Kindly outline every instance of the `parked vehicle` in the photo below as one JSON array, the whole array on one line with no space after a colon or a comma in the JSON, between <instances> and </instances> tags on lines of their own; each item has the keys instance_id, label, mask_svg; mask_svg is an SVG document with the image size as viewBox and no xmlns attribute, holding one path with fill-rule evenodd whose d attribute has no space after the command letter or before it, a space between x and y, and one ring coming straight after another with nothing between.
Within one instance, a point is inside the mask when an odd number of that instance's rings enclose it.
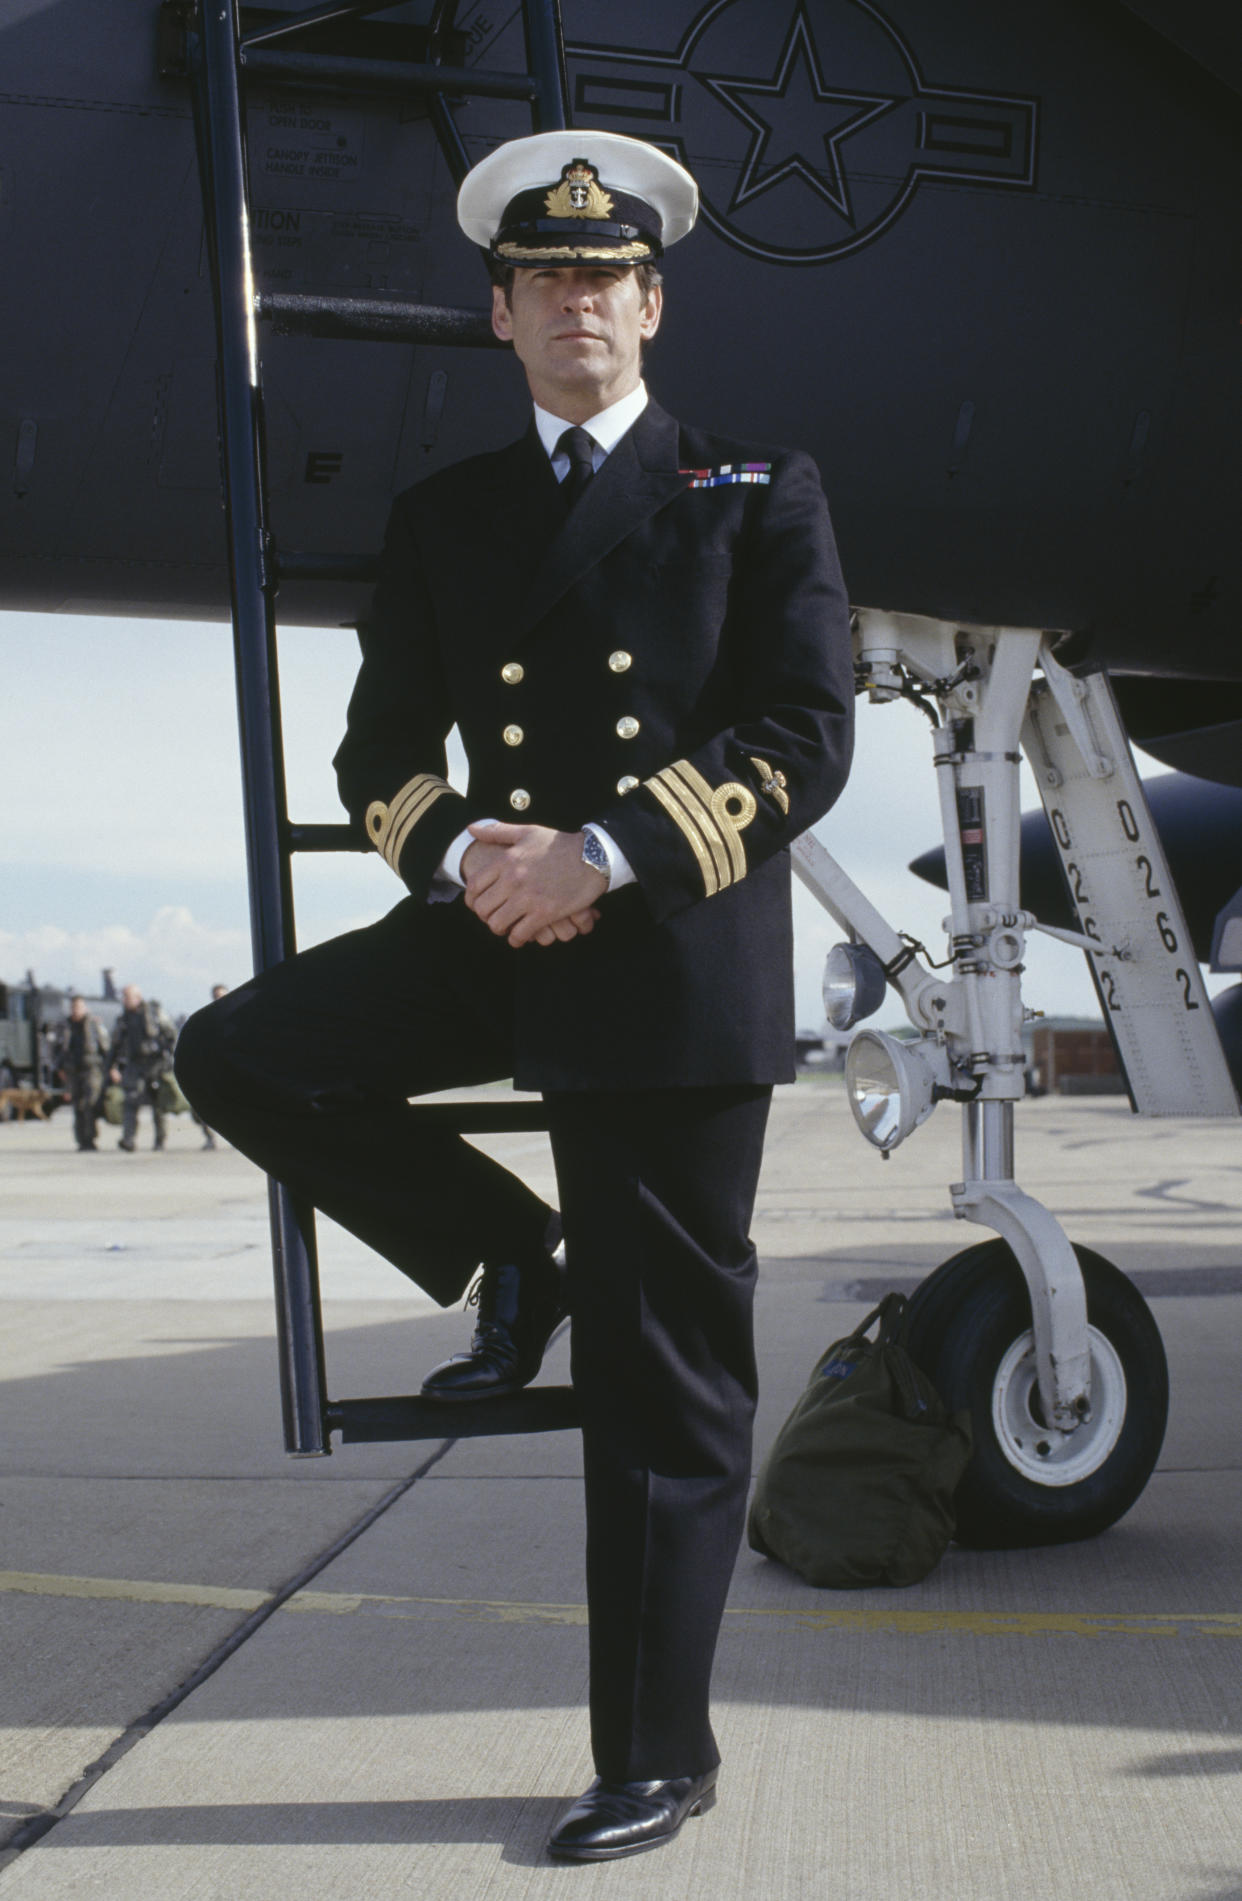
<instances>
[{"instance_id":1,"label":"parked vehicle","mask_svg":"<svg viewBox=\"0 0 1242 1901\"><path fill-rule=\"evenodd\" d=\"M0 1088L39 1087L51 1098L44 1105L45 1113L63 1101L63 1090L56 1071L56 1055L60 1026L68 1017L73 990L39 984L33 971L27 971L24 982L15 984L0 980ZM110 1030L122 1008L110 968L103 971L101 995L85 997L90 1011Z\"/></svg>"}]
</instances>

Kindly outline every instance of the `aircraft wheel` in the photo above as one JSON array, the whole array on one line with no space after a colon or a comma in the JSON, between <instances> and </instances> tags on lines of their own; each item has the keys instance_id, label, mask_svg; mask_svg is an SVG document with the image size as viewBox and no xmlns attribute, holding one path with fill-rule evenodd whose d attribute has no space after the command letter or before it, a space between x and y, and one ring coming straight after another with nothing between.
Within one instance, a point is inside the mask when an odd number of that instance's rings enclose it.
<instances>
[{"instance_id":1,"label":"aircraft wheel","mask_svg":"<svg viewBox=\"0 0 1242 1901\"><path fill-rule=\"evenodd\" d=\"M1119 1519L1141 1494L1159 1455L1167 1419L1168 1377L1163 1345L1150 1311L1135 1287L1113 1264L1087 1248L1075 1247L1086 1290L1091 1359L1091 1412L1075 1431L1065 1435L1046 1428L1036 1382L1029 1296L1019 1267L1007 1244L997 1239L973 1247L948 1260L917 1289L909 1304L908 1348L950 1409L970 1411L974 1438L973 1456L955 1496L958 1543L978 1548L1011 1548L1066 1542L1095 1535Z\"/></svg>"}]
</instances>

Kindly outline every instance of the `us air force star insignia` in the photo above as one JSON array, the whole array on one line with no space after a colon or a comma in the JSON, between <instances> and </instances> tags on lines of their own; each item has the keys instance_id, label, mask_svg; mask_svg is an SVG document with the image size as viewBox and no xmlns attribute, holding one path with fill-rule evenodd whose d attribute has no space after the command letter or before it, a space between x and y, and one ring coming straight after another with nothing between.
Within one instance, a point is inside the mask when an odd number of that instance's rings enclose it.
<instances>
[{"instance_id":1,"label":"us air force star insignia","mask_svg":"<svg viewBox=\"0 0 1242 1901\"><path fill-rule=\"evenodd\" d=\"M781 265L814 266L834 261L878 240L904 214L925 181L1024 191L1036 189L1039 99L957 83L951 69L923 76L921 41L937 46L936 21L943 7L890 7L885 0L687 0L688 21L675 39L678 8L630 9L645 16L640 44L568 43L566 50L574 93L602 127L640 135L675 156L700 178L702 222L748 256ZM895 10L910 16L911 38L887 16Z\"/></svg>"},{"instance_id":2,"label":"us air force star insignia","mask_svg":"<svg viewBox=\"0 0 1242 1901\"><path fill-rule=\"evenodd\" d=\"M563 167L560 183L549 192L545 200L548 216L561 218L574 217L604 220L612 214L613 198L599 185L597 170L584 158L575 158Z\"/></svg>"},{"instance_id":3,"label":"us air force star insignia","mask_svg":"<svg viewBox=\"0 0 1242 1901\"><path fill-rule=\"evenodd\" d=\"M797 9L772 79L744 81L703 75L702 82L747 127L752 139L728 212L734 213L754 197L787 179L798 178L820 195L850 228L857 225L840 145L901 104L897 97L829 86L821 73L815 42L803 7ZM746 104L751 97L768 101L757 110Z\"/></svg>"}]
</instances>

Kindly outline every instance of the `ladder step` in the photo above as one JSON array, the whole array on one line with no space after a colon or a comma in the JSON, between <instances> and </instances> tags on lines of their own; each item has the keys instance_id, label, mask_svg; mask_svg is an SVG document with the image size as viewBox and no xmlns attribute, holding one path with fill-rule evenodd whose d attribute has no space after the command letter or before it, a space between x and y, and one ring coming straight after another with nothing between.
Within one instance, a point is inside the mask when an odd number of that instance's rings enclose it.
<instances>
[{"instance_id":1,"label":"ladder step","mask_svg":"<svg viewBox=\"0 0 1242 1901\"><path fill-rule=\"evenodd\" d=\"M391 300L264 292L255 298L257 318L272 323L277 334L357 341L396 342L493 349L505 348L492 330L489 312L475 309L436 306Z\"/></svg>"},{"instance_id":2,"label":"ladder step","mask_svg":"<svg viewBox=\"0 0 1242 1901\"><path fill-rule=\"evenodd\" d=\"M290 85L302 90L392 94L407 96L423 94L482 97L534 101L539 93L536 79L530 74L412 62L274 50L252 45L241 49L243 75L277 85Z\"/></svg>"},{"instance_id":3,"label":"ladder step","mask_svg":"<svg viewBox=\"0 0 1242 1901\"><path fill-rule=\"evenodd\" d=\"M324 3L302 12L276 13L248 6L243 9L240 45L247 48L305 33L317 34L326 28L361 28L368 35L379 33L388 36L399 32L406 41L414 40L420 51L426 50L430 35L426 29L396 28L372 23L371 16L391 11L393 0L324 0ZM464 51L465 36L458 32L452 38L464 42L460 50Z\"/></svg>"},{"instance_id":4,"label":"ladder step","mask_svg":"<svg viewBox=\"0 0 1242 1901\"><path fill-rule=\"evenodd\" d=\"M534 1387L504 1398L447 1403L410 1395L330 1401L326 1408L327 1431L341 1431L343 1443L500 1436L573 1429L580 1425L578 1401L571 1387Z\"/></svg>"},{"instance_id":5,"label":"ladder step","mask_svg":"<svg viewBox=\"0 0 1242 1901\"><path fill-rule=\"evenodd\" d=\"M342 851L365 852L371 849L369 843L358 835L348 824L291 824L288 830L288 848L291 852L326 853Z\"/></svg>"}]
</instances>

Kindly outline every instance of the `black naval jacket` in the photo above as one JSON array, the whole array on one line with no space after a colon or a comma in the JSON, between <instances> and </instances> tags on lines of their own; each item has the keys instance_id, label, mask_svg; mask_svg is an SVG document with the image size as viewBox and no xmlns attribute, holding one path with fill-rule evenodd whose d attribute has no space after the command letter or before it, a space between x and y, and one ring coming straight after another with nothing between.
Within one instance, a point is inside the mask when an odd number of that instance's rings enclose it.
<instances>
[{"instance_id":1,"label":"black naval jacket","mask_svg":"<svg viewBox=\"0 0 1242 1901\"><path fill-rule=\"evenodd\" d=\"M853 687L847 603L819 474L806 454L740 444L680 425L650 401L566 518L548 459L533 427L513 445L449 467L400 496L394 506L344 739L335 760L342 800L415 897L425 901L447 846L468 823L485 816L571 829L596 820L626 853L639 882L603 896L595 932L564 945L512 947L495 938L496 956L515 959L515 1084L538 1091L787 1081L793 1077L792 939L788 845L832 806L846 779L852 744ZM445 736L458 724L471 770L466 797L446 786ZM459 901L450 908L472 933L486 929Z\"/></svg>"}]
</instances>

